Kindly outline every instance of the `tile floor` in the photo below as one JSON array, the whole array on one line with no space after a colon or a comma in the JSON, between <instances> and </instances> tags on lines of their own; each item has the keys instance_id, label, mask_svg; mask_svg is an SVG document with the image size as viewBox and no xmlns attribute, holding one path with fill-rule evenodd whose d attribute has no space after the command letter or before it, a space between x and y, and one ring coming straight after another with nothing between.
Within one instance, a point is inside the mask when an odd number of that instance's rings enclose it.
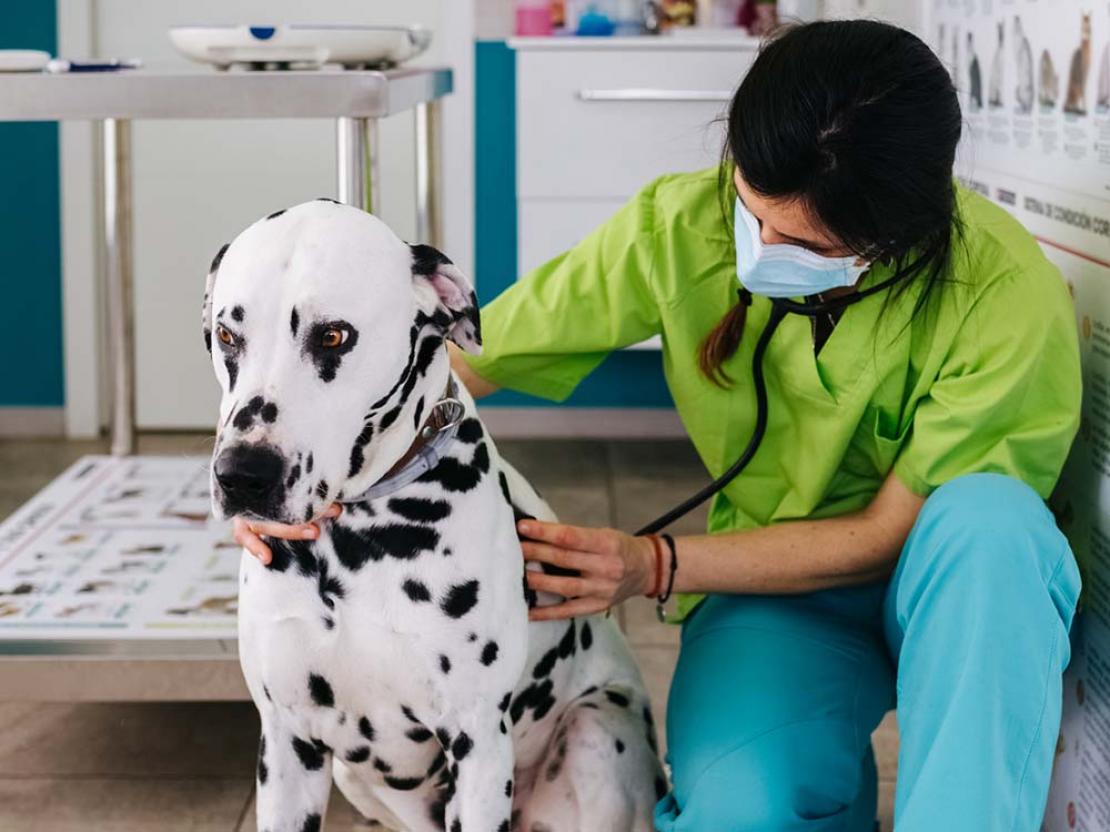
<instances>
[{"instance_id":1,"label":"tile floor","mask_svg":"<svg viewBox=\"0 0 1110 832\"><path fill-rule=\"evenodd\" d=\"M250 703L142 704L47 704L0 701L0 832L133 832L157 829L163 832L231 832L254 829L253 772L258 720ZM538 488L563 518L581 524L634 529L704 483L704 473L688 444L680 442L515 441L498 443L501 450ZM23 440L0 442L0 518L7 515L81 454L106 452L104 442ZM649 601L628 602L620 614L647 681L659 721L663 723L669 682L677 653L678 629L657 623ZM880 813L884 831L889 829L898 737L890 716L874 736L881 780ZM140 453L201 454L210 446L208 437L197 435L150 435L141 437ZM332 830L366 829L340 795L334 794L327 827ZM704 512L679 522L678 532L703 529Z\"/></svg>"}]
</instances>

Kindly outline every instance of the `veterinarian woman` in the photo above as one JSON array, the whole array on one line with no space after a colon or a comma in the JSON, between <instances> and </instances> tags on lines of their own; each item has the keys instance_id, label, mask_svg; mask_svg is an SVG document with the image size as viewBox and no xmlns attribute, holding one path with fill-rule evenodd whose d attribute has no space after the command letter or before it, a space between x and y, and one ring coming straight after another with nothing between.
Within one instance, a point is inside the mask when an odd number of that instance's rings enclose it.
<instances>
[{"instance_id":1,"label":"veterinarian woman","mask_svg":"<svg viewBox=\"0 0 1110 832\"><path fill-rule=\"evenodd\" d=\"M1069 659L1068 633L1080 586L1075 560L1043 501L1055 484L1079 421L1080 375L1073 312L1067 290L1030 235L991 202L954 184L952 167L962 119L949 74L925 44L907 32L873 21L817 23L790 29L765 46L730 104L727 159L721 169L657 179L575 248L523 278L483 310L484 353L476 358L454 355L455 367L476 396L503 386L555 400L563 398L612 351L660 333L665 376L679 413L707 469L717 477L741 454L756 424L752 355L778 296L818 304L881 287L854 303L812 315L786 314L770 343L764 362L769 400L767 431L750 465L712 503L707 535L678 537L673 585L685 622L666 720L674 790L656 808L657 827L664 832L871 832L876 814L876 775L869 737L885 712L897 704L901 741L895 815L897 832L1031 831L1040 828L1060 718L1062 672ZM529 573L530 584L572 599L532 615L557 618L605 609L637 594L661 594L672 579L665 543L612 530L523 522L526 558L581 570L582 578Z\"/></svg>"}]
</instances>

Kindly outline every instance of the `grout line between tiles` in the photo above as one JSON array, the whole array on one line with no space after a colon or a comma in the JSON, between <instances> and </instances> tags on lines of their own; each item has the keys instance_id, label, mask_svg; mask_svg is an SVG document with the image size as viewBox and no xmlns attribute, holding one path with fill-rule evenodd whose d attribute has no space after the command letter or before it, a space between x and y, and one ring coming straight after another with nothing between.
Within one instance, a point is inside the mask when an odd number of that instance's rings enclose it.
<instances>
[{"instance_id":1,"label":"grout line between tiles","mask_svg":"<svg viewBox=\"0 0 1110 832\"><path fill-rule=\"evenodd\" d=\"M242 828L255 796L256 786L253 782L247 797L247 798L233 827L231 832L241 832Z\"/></svg>"}]
</instances>

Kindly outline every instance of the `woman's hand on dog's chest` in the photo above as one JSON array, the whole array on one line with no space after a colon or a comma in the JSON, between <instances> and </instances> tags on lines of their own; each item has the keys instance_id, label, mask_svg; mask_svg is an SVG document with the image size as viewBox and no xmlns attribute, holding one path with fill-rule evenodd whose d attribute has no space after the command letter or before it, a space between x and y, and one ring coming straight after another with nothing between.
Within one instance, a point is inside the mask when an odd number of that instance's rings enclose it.
<instances>
[{"instance_id":1,"label":"woman's hand on dog's chest","mask_svg":"<svg viewBox=\"0 0 1110 832\"><path fill-rule=\"evenodd\" d=\"M577 576L550 574L526 569L527 582L531 589L563 596L568 600L556 605L533 608L529 613L532 620L568 618L601 612L631 597L648 592L653 584L655 553L651 541L612 529L587 528L535 520L522 520L517 524L525 560L579 572Z\"/></svg>"}]
</instances>

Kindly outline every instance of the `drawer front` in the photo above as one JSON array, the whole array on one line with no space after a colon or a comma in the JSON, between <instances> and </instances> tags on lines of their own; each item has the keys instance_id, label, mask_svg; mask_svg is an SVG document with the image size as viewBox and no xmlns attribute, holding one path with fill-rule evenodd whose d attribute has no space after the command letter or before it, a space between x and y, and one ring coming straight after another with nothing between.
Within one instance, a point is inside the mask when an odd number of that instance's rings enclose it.
<instances>
[{"instance_id":1,"label":"drawer front","mask_svg":"<svg viewBox=\"0 0 1110 832\"><path fill-rule=\"evenodd\" d=\"M726 51L652 52L620 51L591 52L523 51L517 54L517 98L518 198L625 199L659 174L707 167L720 160L728 100L754 57L754 50L740 49Z\"/></svg>"},{"instance_id":2,"label":"drawer front","mask_svg":"<svg viewBox=\"0 0 1110 832\"><path fill-rule=\"evenodd\" d=\"M523 276L530 271L571 248L615 213L623 204L624 200L548 200L530 199L518 201L518 276Z\"/></svg>"}]
</instances>

